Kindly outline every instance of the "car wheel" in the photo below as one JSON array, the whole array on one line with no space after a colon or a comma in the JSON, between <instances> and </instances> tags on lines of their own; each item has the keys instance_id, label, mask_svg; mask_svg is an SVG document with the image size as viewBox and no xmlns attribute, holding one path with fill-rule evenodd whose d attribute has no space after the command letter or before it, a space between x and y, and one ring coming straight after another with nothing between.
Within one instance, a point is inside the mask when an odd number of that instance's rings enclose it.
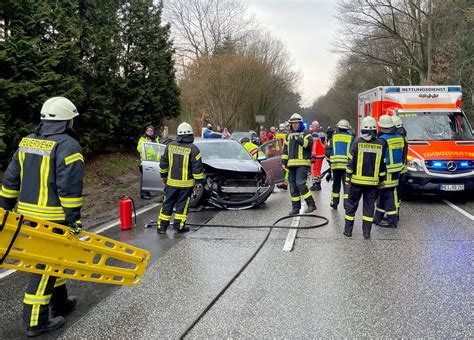
<instances>
[{"instance_id":1,"label":"car wheel","mask_svg":"<svg viewBox=\"0 0 474 340\"><path fill-rule=\"evenodd\" d=\"M200 206L204 195L204 190L203 186L201 186L197 188L195 187L191 196L190 204L191 205L189 206L194 208Z\"/></svg>"}]
</instances>

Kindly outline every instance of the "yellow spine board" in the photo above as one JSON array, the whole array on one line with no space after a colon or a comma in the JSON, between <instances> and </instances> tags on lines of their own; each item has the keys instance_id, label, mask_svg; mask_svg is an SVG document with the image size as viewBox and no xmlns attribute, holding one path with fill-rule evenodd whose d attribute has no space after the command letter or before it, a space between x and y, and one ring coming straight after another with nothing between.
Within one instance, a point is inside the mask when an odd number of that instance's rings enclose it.
<instances>
[{"instance_id":1,"label":"yellow spine board","mask_svg":"<svg viewBox=\"0 0 474 340\"><path fill-rule=\"evenodd\" d=\"M146 268L151 255L148 251L95 234L84 232L76 236L68 234L69 228L59 224L10 212L0 209L0 267L76 280L122 285L137 285Z\"/></svg>"}]
</instances>

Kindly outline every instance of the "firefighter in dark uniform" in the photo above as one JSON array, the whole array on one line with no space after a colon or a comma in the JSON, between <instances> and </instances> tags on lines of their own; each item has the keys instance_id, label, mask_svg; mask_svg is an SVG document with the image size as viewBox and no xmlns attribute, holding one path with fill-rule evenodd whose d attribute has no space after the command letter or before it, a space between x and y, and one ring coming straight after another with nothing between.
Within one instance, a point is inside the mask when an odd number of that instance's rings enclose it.
<instances>
[{"instance_id":1,"label":"firefighter in dark uniform","mask_svg":"<svg viewBox=\"0 0 474 340\"><path fill-rule=\"evenodd\" d=\"M364 118L361 123L361 135L352 145L347 168L346 183L349 192L347 201L345 207L345 226L343 234L348 237L351 237L356 213L361 198L363 195L363 224L362 222L363 235L365 239L369 239L373 221L374 210L378 192L378 187L383 186L383 181L386 175L385 156L387 146L385 140L376 137L377 131L376 120L370 116Z\"/></svg>"},{"instance_id":2,"label":"firefighter in dark uniform","mask_svg":"<svg viewBox=\"0 0 474 340\"><path fill-rule=\"evenodd\" d=\"M183 233L189 231L189 227L185 226L190 201L195 185L197 186L196 190L202 190L202 182L204 179L204 174L200 151L193 143L194 141L193 130L190 124L183 122L178 127L176 140L167 145L160 161L160 173L165 185L165 195L161 210L159 214L158 233L165 234L170 223L173 210L175 207L174 222L174 228L176 233Z\"/></svg>"},{"instance_id":3,"label":"firefighter in dark uniform","mask_svg":"<svg viewBox=\"0 0 474 340\"><path fill-rule=\"evenodd\" d=\"M403 137L405 141L405 146L403 156L403 168L400 174L399 183L396 190L398 200L397 205L397 220L399 220L400 209L401 203L401 194L403 178L407 172L407 170L408 142L407 132L403 125L403 122L401 118L395 115L391 117L394 123L396 130L395 132Z\"/></svg>"},{"instance_id":4,"label":"firefighter in dark uniform","mask_svg":"<svg viewBox=\"0 0 474 340\"><path fill-rule=\"evenodd\" d=\"M330 207L337 210L340 200L340 192L341 186L343 186L344 202L347 198L347 191L344 185L347 165L351 146L354 140L354 136L349 131L351 127L348 121L342 118L336 125L337 130L332 136L331 140L329 140L326 146L325 153L326 159L331 169L333 182Z\"/></svg>"},{"instance_id":5,"label":"firefighter in dark uniform","mask_svg":"<svg viewBox=\"0 0 474 340\"><path fill-rule=\"evenodd\" d=\"M290 130L285 139L281 160L281 166L288 169L288 179L292 204L292 208L290 215L298 215L301 207L300 195L306 202L308 207L305 213L310 213L316 210L315 202L307 183L307 179L311 164L311 151L313 140L312 135L304 128L302 116L295 112L290 118Z\"/></svg>"},{"instance_id":6,"label":"firefighter in dark uniform","mask_svg":"<svg viewBox=\"0 0 474 340\"><path fill-rule=\"evenodd\" d=\"M407 149L405 145L405 138L401 135L397 134L395 126L392 117L388 115L382 115L379 119L380 135L378 137L384 139L387 143L386 158L385 156L387 173L384 182L384 187L380 190L374 217L374 223L382 227L393 228L397 228L398 218L398 211L397 207L398 201L396 189L399 183L399 177L404 167L403 160L406 156ZM386 214L386 219L383 218Z\"/></svg>"},{"instance_id":7,"label":"firefighter in dark uniform","mask_svg":"<svg viewBox=\"0 0 474 340\"><path fill-rule=\"evenodd\" d=\"M72 129L73 120L78 114L77 110L73 103L64 97L54 97L47 100L43 105L41 111L41 122L35 132L22 139L4 175L0 197L0 207L6 210L12 210L18 202L17 211L21 214L50 221L69 226L71 234L79 234L82 229L80 218L80 213L82 205L82 192L84 169L84 161L79 143L76 135ZM27 326L27 336L36 336L60 328L65 322L64 316L74 309L77 300L73 297L68 297L65 279L46 275L32 274L31 278L24 297L23 319ZM51 319L48 306L51 306Z\"/></svg>"}]
</instances>

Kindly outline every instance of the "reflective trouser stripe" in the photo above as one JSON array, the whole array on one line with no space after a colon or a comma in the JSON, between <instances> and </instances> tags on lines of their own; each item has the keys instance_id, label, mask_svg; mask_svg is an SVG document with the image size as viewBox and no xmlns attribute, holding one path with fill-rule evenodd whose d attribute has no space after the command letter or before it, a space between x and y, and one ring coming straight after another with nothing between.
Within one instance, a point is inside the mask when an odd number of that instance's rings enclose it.
<instances>
[{"instance_id":1,"label":"reflective trouser stripe","mask_svg":"<svg viewBox=\"0 0 474 340\"><path fill-rule=\"evenodd\" d=\"M291 201L294 202L300 201L300 196L291 196Z\"/></svg>"},{"instance_id":2,"label":"reflective trouser stripe","mask_svg":"<svg viewBox=\"0 0 474 340\"><path fill-rule=\"evenodd\" d=\"M374 218L372 217L363 216L363 220L365 221L372 222L374 221Z\"/></svg>"},{"instance_id":3,"label":"reflective trouser stripe","mask_svg":"<svg viewBox=\"0 0 474 340\"><path fill-rule=\"evenodd\" d=\"M303 195L303 198L306 199L310 197L312 197L312 195L311 191L308 191L307 193Z\"/></svg>"},{"instance_id":4,"label":"reflective trouser stripe","mask_svg":"<svg viewBox=\"0 0 474 340\"><path fill-rule=\"evenodd\" d=\"M350 216L346 214L345 217L346 220L353 221L355 220L355 217L354 216Z\"/></svg>"},{"instance_id":5,"label":"reflective trouser stripe","mask_svg":"<svg viewBox=\"0 0 474 340\"><path fill-rule=\"evenodd\" d=\"M378 207L376 207L376 211L378 211L382 213L383 213L387 212L385 210Z\"/></svg>"},{"instance_id":6,"label":"reflective trouser stripe","mask_svg":"<svg viewBox=\"0 0 474 340\"><path fill-rule=\"evenodd\" d=\"M388 211L386 212L388 216L389 215L397 215L398 211L397 213L397 210L393 211Z\"/></svg>"},{"instance_id":7,"label":"reflective trouser stripe","mask_svg":"<svg viewBox=\"0 0 474 340\"><path fill-rule=\"evenodd\" d=\"M32 309L30 319L30 327L38 326L38 322L40 310L42 304L34 303L32 303ZM42 275L38 288L35 295L36 297L44 296L45 289L46 289L49 278L49 276L47 275ZM27 298L25 293L25 299Z\"/></svg>"},{"instance_id":8,"label":"reflective trouser stripe","mask_svg":"<svg viewBox=\"0 0 474 340\"><path fill-rule=\"evenodd\" d=\"M50 301L52 294L43 296L29 294L25 293L23 303L31 305L48 305Z\"/></svg>"},{"instance_id":9,"label":"reflective trouser stripe","mask_svg":"<svg viewBox=\"0 0 474 340\"><path fill-rule=\"evenodd\" d=\"M335 198L339 198L340 196L340 194L338 193L331 193L331 197Z\"/></svg>"},{"instance_id":10,"label":"reflective trouser stripe","mask_svg":"<svg viewBox=\"0 0 474 340\"><path fill-rule=\"evenodd\" d=\"M344 194L343 197L344 199L348 199L349 195L350 194Z\"/></svg>"},{"instance_id":11,"label":"reflective trouser stripe","mask_svg":"<svg viewBox=\"0 0 474 340\"><path fill-rule=\"evenodd\" d=\"M160 210L159 219L159 220L168 221L172 220L171 219L171 216L169 215L167 215L163 213Z\"/></svg>"}]
</instances>

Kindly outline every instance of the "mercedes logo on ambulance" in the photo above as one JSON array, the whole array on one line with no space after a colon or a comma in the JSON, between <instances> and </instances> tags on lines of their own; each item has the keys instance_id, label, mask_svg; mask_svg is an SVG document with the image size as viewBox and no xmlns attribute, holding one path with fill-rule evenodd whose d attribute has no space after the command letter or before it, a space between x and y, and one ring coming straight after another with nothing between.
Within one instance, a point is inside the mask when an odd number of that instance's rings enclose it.
<instances>
[{"instance_id":1,"label":"mercedes logo on ambulance","mask_svg":"<svg viewBox=\"0 0 474 340\"><path fill-rule=\"evenodd\" d=\"M457 166L456 162L452 161L449 161L447 164L447 169L451 172L453 172L457 170Z\"/></svg>"}]
</instances>

